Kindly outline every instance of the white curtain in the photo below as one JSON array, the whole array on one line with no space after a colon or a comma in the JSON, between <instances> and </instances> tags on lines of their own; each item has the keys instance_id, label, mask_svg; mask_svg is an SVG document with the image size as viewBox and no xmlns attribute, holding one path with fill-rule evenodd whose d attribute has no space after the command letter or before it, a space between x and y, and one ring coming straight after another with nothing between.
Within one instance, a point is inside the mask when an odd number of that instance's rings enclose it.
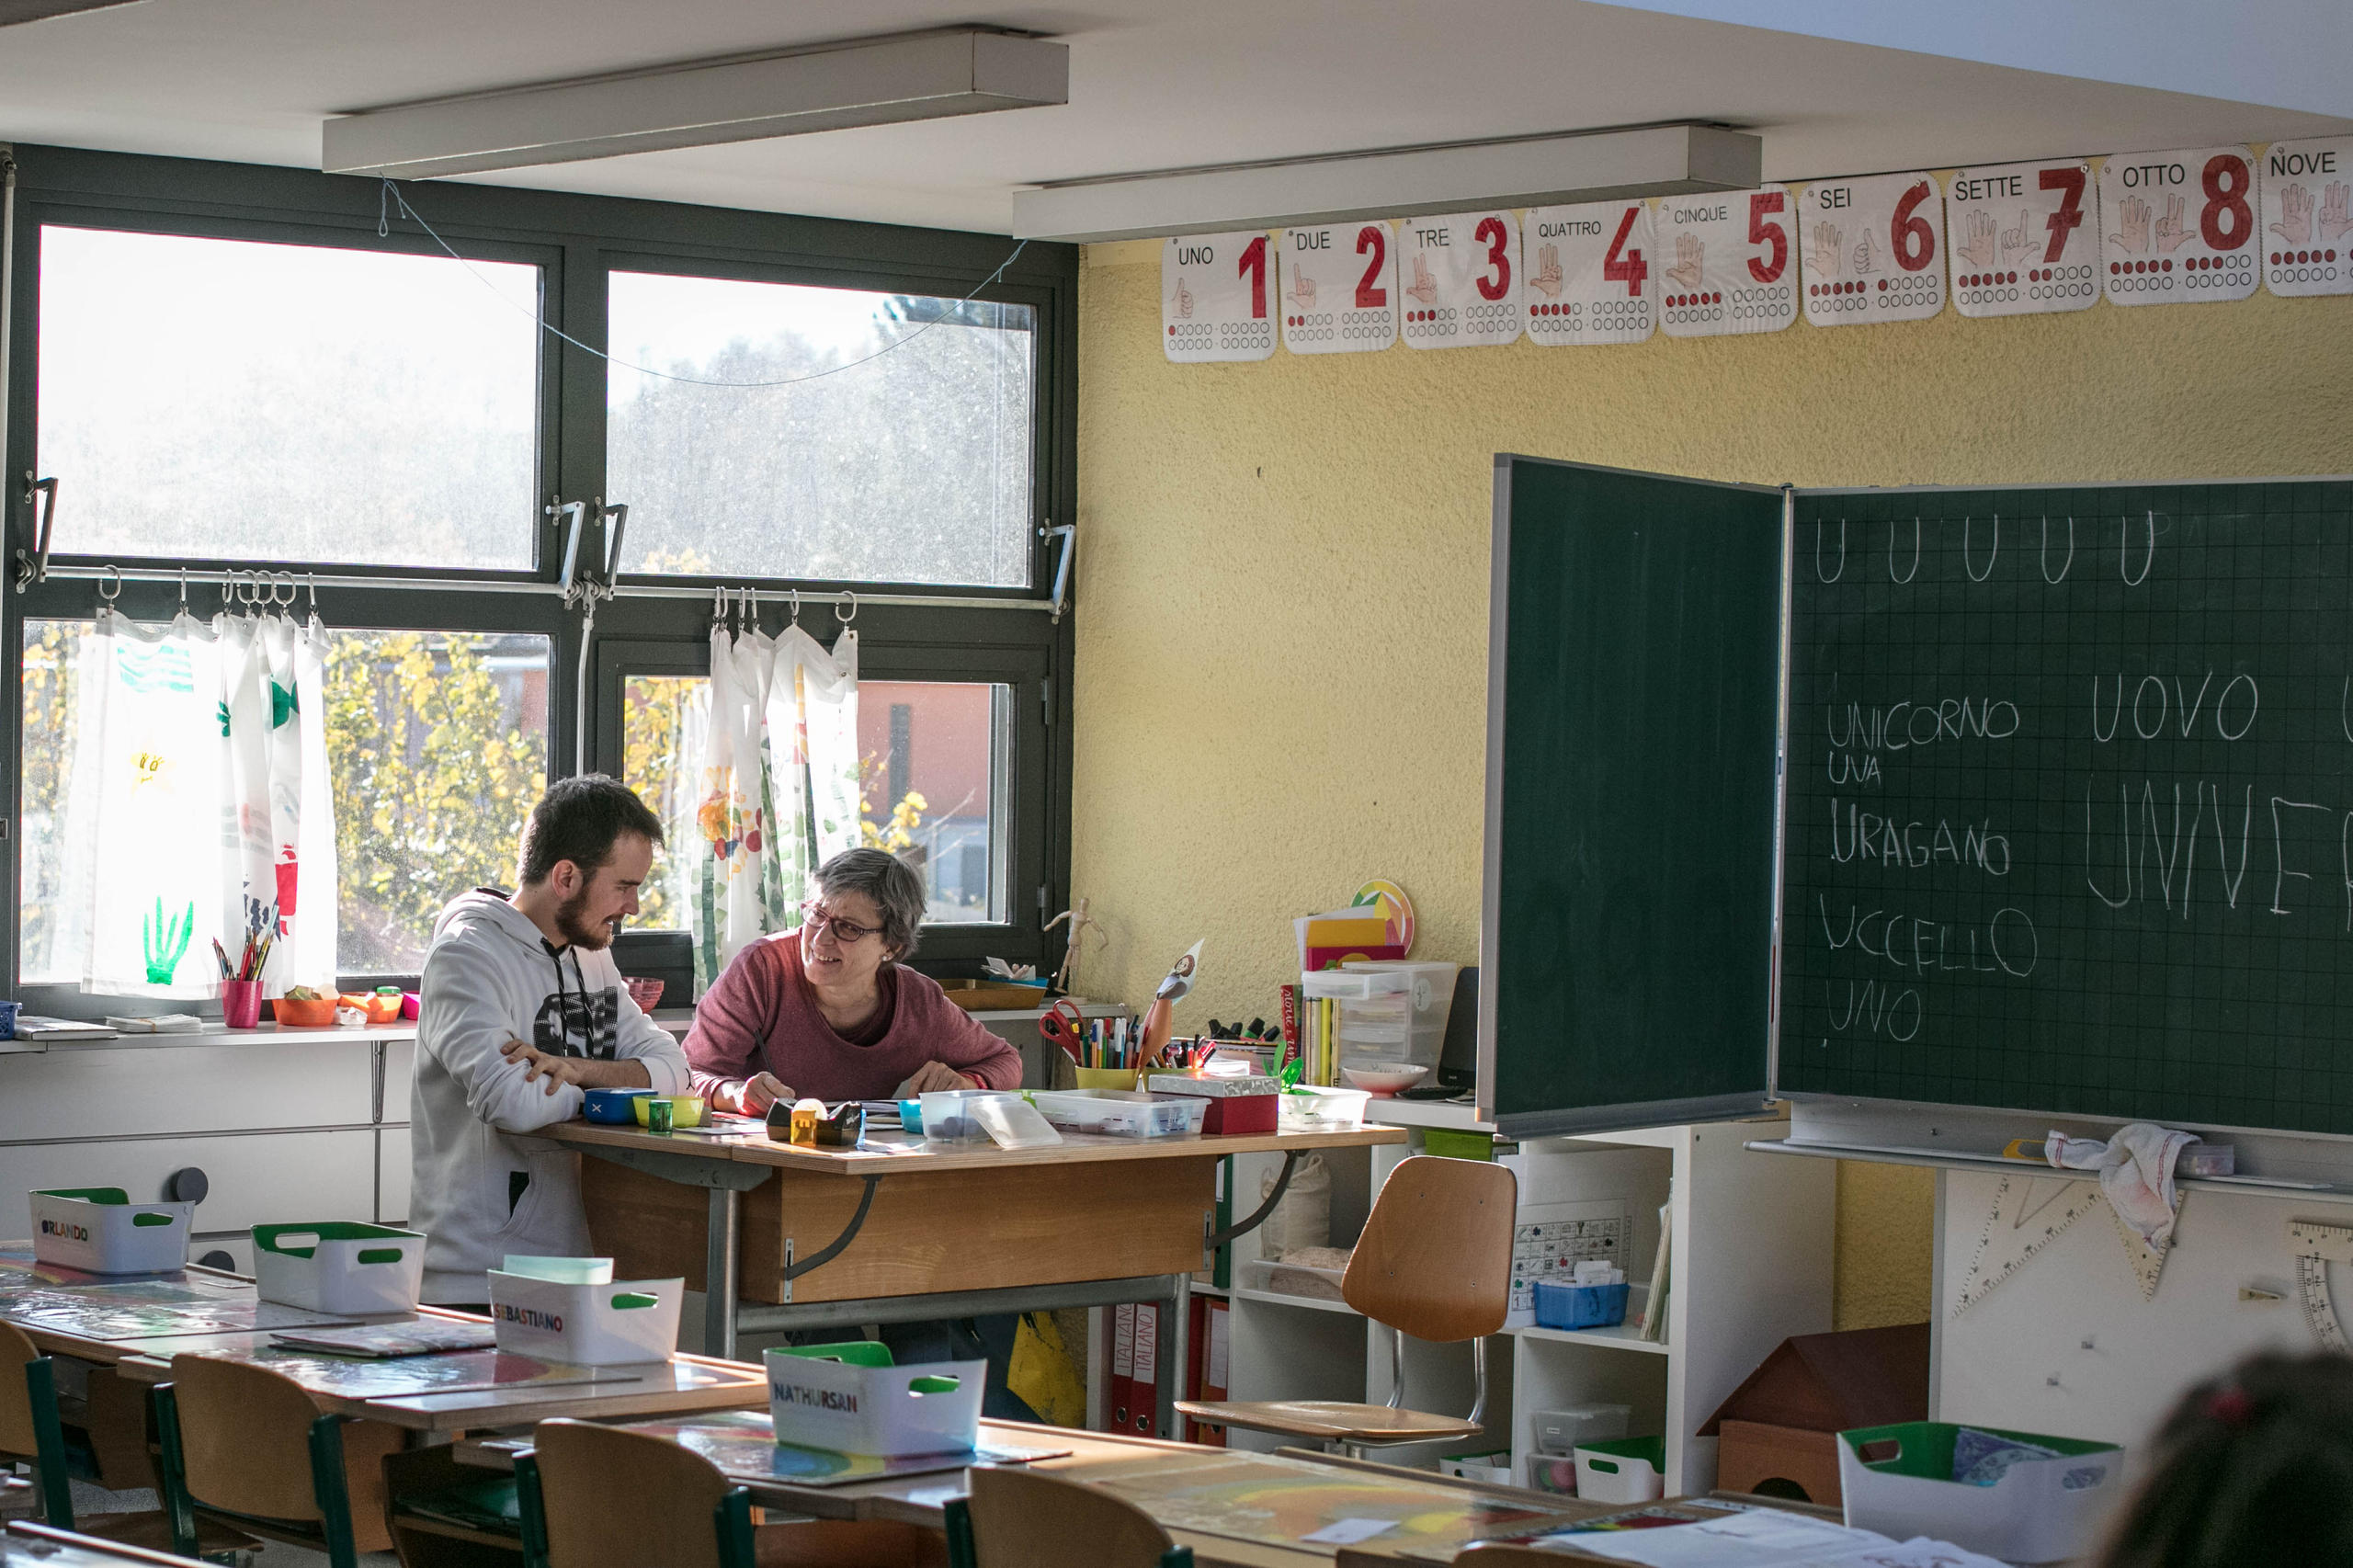
<instances>
[{"instance_id":1,"label":"white curtain","mask_svg":"<svg viewBox=\"0 0 2353 1568\"><path fill-rule=\"evenodd\" d=\"M698 864L691 902L699 994L749 942L795 925L816 864L858 842L856 633L847 629L830 652L795 625L777 639L713 627L710 682L688 722L698 738L702 790L695 813Z\"/></svg>"},{"instance_id":2,"label":"white curtain","mask_svg":"<svg viewBox=\"0 0 2353 1568\"><path fill-rule=\"evenodd\" d=\"M184 612L167 626L139 626L104 610L83 646L73 778L63 841L70 847L62 915L67 942L85 954L80 983L85 991L187 998L218 995L221 975L212 943L218 939L233 962L248 932L273 919L277 942L264 977L269 995L298 981L333 985L336 894L332 807L324 730L325 633L316 619L300 629L288 618L218 617L208 629Z\"/></svg>"}]
</instances>

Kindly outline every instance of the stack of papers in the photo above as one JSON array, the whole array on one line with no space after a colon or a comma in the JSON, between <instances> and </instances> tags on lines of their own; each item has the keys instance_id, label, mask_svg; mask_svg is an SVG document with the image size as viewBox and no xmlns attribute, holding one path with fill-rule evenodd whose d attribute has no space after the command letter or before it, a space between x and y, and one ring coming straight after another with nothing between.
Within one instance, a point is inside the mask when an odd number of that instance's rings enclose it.
<instances>
[{"instance_id":1,"label":"stack of papers","mask_svg":"<svg viewBox=\"0 0 2353 1568\"><path fill-rule=\"evenodd\" d=\"M167 1033L176 1034L202 1032L205 1021L193 1015L175 1013L142 1017L108 1016L104 1021L110 1030L119 1034L148 1033Z\"/></svg>"},{"instance_id":2,"label":"stack of papers","mask_svg":"<svg viewBox=\"0 0 2353 1568\"><path fill-rule=\"evenodd\" d=\"M1531 1544L1555 1546L1590 1555L1656 1568L2004 1568L1995 1560L1923 1537L1901 1543L1872 1531L1855 1529L1808 1516L1766 1508L1750 1508L1682 1524L1660 1518L1657 1528L1643 1528L1640 1514L1587 1521L1574 1528L1531 1539Z\"/></svg>"},{"instance_id":3,"label":"stack of papers","mask_svg":"<svg viewBox=\"0 0 2353 1568\"><path fill-rule=\"evenodd\" d=\"M1339 967L1344 961L1355 960L1404 960L1407 955L1403 933L1380 904L1365 904L1297 918L1294 923L1301 971L1313 971Z\"/></svg>"},{"instance_id":4,"label":"stack of papers","mask_svg":"<svg viewBox=\"0 0 2353 1568\"><path fill-rule=\"evenodd\" d=\"M119 1030L105 1024L19 1013L15 1022L14 1038L29 1040L97 1040L117 1038Z\"/></svg>"}]
</instances>

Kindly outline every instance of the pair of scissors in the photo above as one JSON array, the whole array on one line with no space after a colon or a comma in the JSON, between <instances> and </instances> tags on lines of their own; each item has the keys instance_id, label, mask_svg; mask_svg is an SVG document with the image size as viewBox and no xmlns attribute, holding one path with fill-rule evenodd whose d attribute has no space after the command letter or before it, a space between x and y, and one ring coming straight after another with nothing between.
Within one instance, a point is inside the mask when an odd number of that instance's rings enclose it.
<instances>
[{"instance_id":1,"label":"pair of scissors","mask_svg":"<svg viewBox=\"0 0 2353 1568\"><path fill-rule=\"evenodd\" d=\"M1040 1018L1038 1027L1042 1039L1068 1053L1075 1065L1083 1065L1082 1044L1084 1037L1085 1020L1080 1008L1068 998L1058 1000L1046 1009Z\"/></svg>"}]
</instances>

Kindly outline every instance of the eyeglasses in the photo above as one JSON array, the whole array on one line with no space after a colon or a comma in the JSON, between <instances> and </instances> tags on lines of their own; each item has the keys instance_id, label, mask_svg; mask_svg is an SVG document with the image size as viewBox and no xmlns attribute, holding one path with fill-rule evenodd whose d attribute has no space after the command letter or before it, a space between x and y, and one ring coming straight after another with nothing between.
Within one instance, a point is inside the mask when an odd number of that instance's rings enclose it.
<instances>
[{"instance_id":1,"label":"eyeglasses","mask_svg":"<svg viewBox=\"0 0 2353 1568\"><path fill-rule=\"evenodd\" d=\"M879 932L880 927L862 925L840 919L818 903L809 902L801 906L804 927L813 931L829 930L836 942L846 946L854 945Z\"/></svg>"}]
</instances>

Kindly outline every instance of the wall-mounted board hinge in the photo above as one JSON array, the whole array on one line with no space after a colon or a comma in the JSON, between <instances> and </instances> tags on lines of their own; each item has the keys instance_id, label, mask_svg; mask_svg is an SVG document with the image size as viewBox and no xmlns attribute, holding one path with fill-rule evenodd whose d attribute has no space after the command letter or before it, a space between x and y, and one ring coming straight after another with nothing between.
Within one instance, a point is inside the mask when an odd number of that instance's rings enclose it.
<instances>
[{"instance_id":1,"label":"wall-mounted board hinge","mask_svg":"<svg viewBox=\"0 0 2353 1568\"><path fill-rule=\"evenodd\" d=\"M1042 920L1048 906L1049 890L1047 884L1040 884L1037 889L1036 898L1038 912Z\"/></svg>"}]
</instances>

